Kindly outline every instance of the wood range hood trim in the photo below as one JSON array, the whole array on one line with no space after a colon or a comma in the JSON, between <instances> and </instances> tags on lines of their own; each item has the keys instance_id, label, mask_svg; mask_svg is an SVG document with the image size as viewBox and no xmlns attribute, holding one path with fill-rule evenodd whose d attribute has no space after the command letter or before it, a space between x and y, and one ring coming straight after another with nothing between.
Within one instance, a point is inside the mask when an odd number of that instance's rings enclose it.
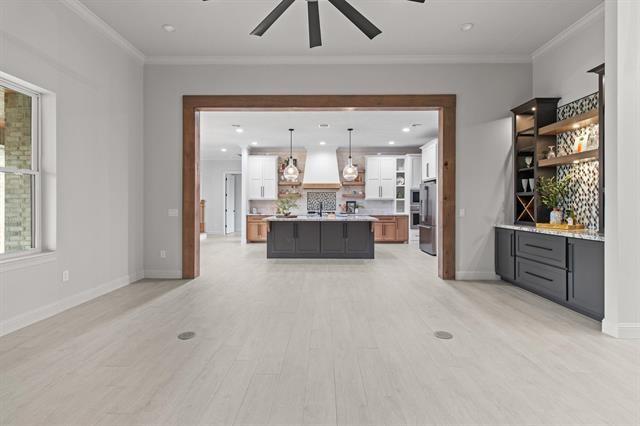
<instances>
[{"instance_id":1,"label":"wood range hood trim","mask_svg":"<svg viewBox=\"0 0 640 426\"><path fill-rule=\"evenodd\" d=\"M303 183L302 187L304 188L302 189L319 189L334 190L338 190L342 188L342 185L339 183Z\"/></svg>"}]
</instances>

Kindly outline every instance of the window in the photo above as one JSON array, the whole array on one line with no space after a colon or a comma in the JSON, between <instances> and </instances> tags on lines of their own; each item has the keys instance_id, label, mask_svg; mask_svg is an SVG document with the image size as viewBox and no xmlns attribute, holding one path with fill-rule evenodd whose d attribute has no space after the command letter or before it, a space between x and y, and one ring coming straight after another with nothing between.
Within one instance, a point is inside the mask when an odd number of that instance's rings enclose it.
<instances>
[{"instance_id":1,"label":"window","mask_svg":"<svg viewBox=\"0 0 640 426\"><path fill-rule=\"evenodd\" d=\"M0 78L0 260L36 252L40 250L39 231L39 195L40 191L39 124L39 95L6 80Z\"/></svg>"}]
</instances>

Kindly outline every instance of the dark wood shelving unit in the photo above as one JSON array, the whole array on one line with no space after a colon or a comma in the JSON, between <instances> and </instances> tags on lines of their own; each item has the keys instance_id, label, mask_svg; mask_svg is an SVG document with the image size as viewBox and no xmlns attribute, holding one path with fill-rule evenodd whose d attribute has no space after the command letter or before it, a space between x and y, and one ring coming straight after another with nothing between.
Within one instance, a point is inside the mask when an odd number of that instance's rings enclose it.
<instances>
[{"instance_id":1,"label":"dark wood shelving unit","mask_svg":"<svg viewBox=\"0 0 640 426\"><path fill-rule=\"evenodd\" d=\"M598 109L594 109L587 112L552 124L541 128L539 134L542 135L556 135L586 127L599 123L599 114Z\"/></svg>"},{"instance_id":2,"label":"dark wood shelving unit","mask_svg":"<svg viewBox=\"0 0 640 426\"><path fill-rule=\"evenodd\" d=\"M576 164L586 162L599 160L600 154L599 148L594 150L590 150L577 153L559 156L555 158L549 159L543 159L539 160L538 165L539 168L554 167L571 164Z\"/></svg>"},{"instance_id":3,"label":"dark wood shelving unit","mask_svg":"<svg viewBox=\"0 0 640 426\"><path fill-rule=\"evenodd\" d=\"M513 139L514 149L513 161L514 179L514 222L523 225L533 225L537 222L548 221L549 211L542 204L535 191L522 191L521 179L533 179L537 181L540 176L551 177L556 171L538 167L539 160L543 158L549 146L555 146L556 138L552 136L540 135L540 129L556 122L556 114L559 98L536 98L512 110L514 125ZM531 166L527 167L525 157L532 157Z\"/></svg>"},{"instance_id":4,"label":"dark wood shelving unit","mask_svg":"<svg viewBox=\"0 0 640 426\"><path fill-rule=\"evenodd\" d=\"M567 165L599 160L599 231L604 234L605 188L605 167L604 160L605 134L604 123L605 104L604 83L605 67L603 64L589 71L599 76L599 107L582 114L560 121L556 120L559 98L536 98L513 109L513 143L514 223L521 225L532 225L536 223L549 221L549 210L543 206L536 190L522 191L521 179L533 178L537 182L540 177L551 177L556 175L557 167ZM592 125L599 125L599 145L597 149L547 159L546 154L551 146L557 146L557 135L587 127ZM532 167L527 167L525 157L532 157L533 161Z\"/></svg>"}]
</instances>

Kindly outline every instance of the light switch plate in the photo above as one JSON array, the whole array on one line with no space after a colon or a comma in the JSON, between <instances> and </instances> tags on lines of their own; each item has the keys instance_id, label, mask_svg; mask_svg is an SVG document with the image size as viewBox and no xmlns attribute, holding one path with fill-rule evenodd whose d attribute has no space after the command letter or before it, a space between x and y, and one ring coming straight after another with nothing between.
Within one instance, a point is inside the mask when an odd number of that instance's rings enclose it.
<instances>
[{"instance_id":1,"label":"light switch plate","mask_svg":"<svg viewBox=\"0 0 640 426\"><path fill-rule=\"evenodd\" d=\"M168 216L171 217L178 217L179 215L179 210L177 209L169 209L168 212Z\"/></svg>"},{"instance_id":2,"label":"light switch plate","mask_svg":"<svg viewBox=\"0 0 640 426\"><path fill-rule=\"evenodd\" d=\"M62 281L64 282L68 282L70 278L68 269L62 272Z\"/></svg>"},{"instance_id":3,"label":"light switch plate","mask_svg":"<svg viewBox=\"0 0 640 426\"><path fill-rule=\"evenodd\" d=\"M459 217L465 217L466 213L466 209L462 208L459 211Z\"/></svg>"}]
</instances>

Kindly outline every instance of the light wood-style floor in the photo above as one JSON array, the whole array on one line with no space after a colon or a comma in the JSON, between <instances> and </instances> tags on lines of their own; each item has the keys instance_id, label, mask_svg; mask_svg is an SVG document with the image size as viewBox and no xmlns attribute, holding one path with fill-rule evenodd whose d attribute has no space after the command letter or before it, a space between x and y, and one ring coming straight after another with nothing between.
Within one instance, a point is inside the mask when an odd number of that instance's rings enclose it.
<instances>
[{"instance_id":1,"label":"light wood-style floor","mask_svg":"<svg viewBox=\"0 0 640 426\"><path fill-rule=\"evenodd\" d=\"M378 245L376 261L265 260L265 245L242 246L233 238L210 238L202 243L203 277L191 282L142 281L0 339L0 424L37 424L112 425L147 424L276 425L577 424L640 424L640 342L616 340L600 334L598 323L514 287L498 282L443 282L436 278L436 261L408 245ZM437 329L452 332L455 338L446 342L432 336ZM176 337L181 331L196 331L195 339L180 342Z\"/></svg>"}]
</instances>

